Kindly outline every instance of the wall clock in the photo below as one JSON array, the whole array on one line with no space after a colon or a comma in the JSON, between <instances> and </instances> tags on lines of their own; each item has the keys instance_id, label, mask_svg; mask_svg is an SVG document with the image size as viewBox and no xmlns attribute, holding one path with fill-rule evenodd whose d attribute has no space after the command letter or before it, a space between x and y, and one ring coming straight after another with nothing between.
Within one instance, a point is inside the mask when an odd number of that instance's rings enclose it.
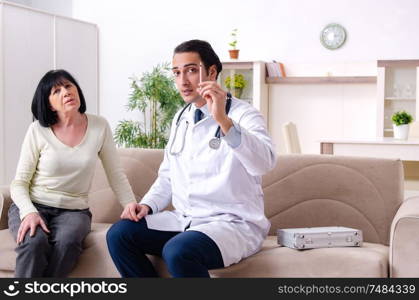
<instances>
[{"instance_id":1,"label":"wall clock","mask_svg":"<svg viewBox=\"0 0 419 300\"><path fill-rule=\"evenodd\" d=\"M346 39L346 32L343 26L340 25L335 23L331 23L333 24L328 24L321 32L320 36L320 40L323 46L328 49L333 50L337 49L343 45Z\"/></svg>"}]
</instances>

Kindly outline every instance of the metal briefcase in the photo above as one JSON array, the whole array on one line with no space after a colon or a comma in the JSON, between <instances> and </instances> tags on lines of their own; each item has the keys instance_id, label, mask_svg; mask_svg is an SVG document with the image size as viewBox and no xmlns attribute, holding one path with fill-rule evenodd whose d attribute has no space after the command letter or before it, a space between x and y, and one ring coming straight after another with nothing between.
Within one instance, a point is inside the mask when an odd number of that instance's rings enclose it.
<instances>
[{"instance_id":1,"label":"metal briefcase","mask_svg":"<svg viewBox=\"0 0 419 300\"><path fill-rule=\"evenodd\" d=\"M339 247L347 247L362 246L363 239L361 230L345 227L336 226L338 227L322 227L300 228L278 229L277 234L278 244L287 247L297 249L311 249L316 248Z\"/></svg>"}]
</instances>

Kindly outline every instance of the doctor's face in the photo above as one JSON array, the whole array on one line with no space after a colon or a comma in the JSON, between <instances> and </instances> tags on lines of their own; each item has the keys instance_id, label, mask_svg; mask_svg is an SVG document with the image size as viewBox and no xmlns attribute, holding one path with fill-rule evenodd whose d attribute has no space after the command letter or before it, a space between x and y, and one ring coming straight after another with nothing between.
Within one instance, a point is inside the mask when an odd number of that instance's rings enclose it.
<instances>
[{"instance_id":1,"label":"doctor's face","mask_svg":"<svg viewBox=\"0 0 419 300\"><path fill-rule=\"evenodd\" d=\"M172 65L172 69L175 80L176 86L185 102L189 103L197 101L202 99L197 90L199 88L200 76L202 81L215 80L215 76L212 71L213 66L210 67L210 75L208 75L198 53L194 52L185 52L181 53L176 53L173 57ZM200 64L202 64L201 75L200 74Z\"/></svg>"}]
</instances>

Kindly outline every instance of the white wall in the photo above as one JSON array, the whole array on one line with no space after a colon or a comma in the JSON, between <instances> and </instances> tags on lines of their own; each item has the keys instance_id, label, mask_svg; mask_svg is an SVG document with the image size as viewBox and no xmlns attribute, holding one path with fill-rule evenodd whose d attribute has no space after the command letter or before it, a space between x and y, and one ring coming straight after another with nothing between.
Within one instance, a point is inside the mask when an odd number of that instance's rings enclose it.
<instances>
[{"instance_id":1,"label":"white wall","mask_svg":"<svg viewBox=\"0 0 419 300\"><path fill-rule=\"evenodd\" d=\"M239 28L239 44L241 59L270 60L275 59L284 62L286 67L296 63L308 63L319 64L343 63L348 65L352 62L370 65L375 59L401 59L418 58L419 40L418 30L419 26L419 0L266 0L215 0L209 1L183 0L172 1L156 0L152 1L122 0L117 1L105 0L73 0L73 16L98 24L100 31L100 111L111 123L113 128L117 121L130 116L124 109L129 92L129 76L148 70L155 64L165 61L170 61L173 48L179 43L187 39L198 38L208 40L223 59L227 58L229 34L232 28ZM347 29L348 37L344 47L334 52L322 47L319 40L320 31L327 23L338 22ZM359 98L353 90L340 99L356 98L358 102L349 108L355 112L363 105L358 100L368 97L369 101L368 112L373 105L370 86ZM333 107L340 109L349 103L339 99L340 104L331 103L333 96L322 103L321 108L329 109ZM280 93L278 85L270 88L271 97L275 98L276 93ZM277 103L277 109L285 109L278 115L287 115L287 107ZM310 153L315 149L311 139L311 144L307 146ZM349 118L341 114L344 124ZM343 135L346 130L342 127L338 134ZM305 70L297 70L299 75ZM323 123L319 129L325 128ZM292 76L293 70L289 69Z\"/></svg>"},{"instance_id":2,"label":"white wall","mask_svg":"<svg viewBox=\"0 0 419 300\"><path fill-rule=\"evenodd\" d=\"M269 128L278 153L286 153L282 131L283 123L292 122L296 124L302 152L320 154L320 139L349 138L371 138L376 136L376 84L291 84L289 85L271 85L269 91L270 98L269 103Z\"/></svg>"},{"instance_id":3,"label":"white wall","mask_svg":"<svg viewBox=\"0 0 419 300\"><path fill-rule=\"evenodd\" d=\"M30 6L30 4L31 0L9 0L9 2L10 2L23 5Z\"/></svg>"}]
</instances>

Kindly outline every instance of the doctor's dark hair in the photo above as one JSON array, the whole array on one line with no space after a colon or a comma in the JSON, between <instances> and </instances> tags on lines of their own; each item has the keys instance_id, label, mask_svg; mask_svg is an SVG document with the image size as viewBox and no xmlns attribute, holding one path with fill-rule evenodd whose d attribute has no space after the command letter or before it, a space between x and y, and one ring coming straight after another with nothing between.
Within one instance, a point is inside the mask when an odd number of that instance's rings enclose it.
<instances>
[{"instance_id":1,"label":"doctor's dark hair","mask_svg":"<svg viewBox=\"0 0 419 300\"><path fill-rule=\"evenodd\" d=\"M78 91L79 96L80 100L80 105L79 112L83 114L86 110L86 104L84 96L81 89L79 85L72 75L68 72L64 70L60 69L61 70L52 70L46 73L41 79L37 87L32 101L31 110L34 118L38 120L40 124L44 127L50 127L58 122L58 116L56 112L52 110L50 105L49 98L52 88L56 86L63 86L67 80L68 81L75 85Z\"/></svg>"},{"instance_id":2,"label":"doctor's dark hair","mask_svg":"<svg viewBox=\"0 0 419 300\"><path fill-rule=\"evenodd\" d=\"M218 56L215 52L212 47L208 42L201 40L194 39L192 40L186 41L177 46L174 50L174 54L188 52L194 52L198 53L205 67L207 74L209 69L212 65L216 65L217 74L216 79L222 70L222 65L220 60Z\"/></svg>"}]
</instances>

